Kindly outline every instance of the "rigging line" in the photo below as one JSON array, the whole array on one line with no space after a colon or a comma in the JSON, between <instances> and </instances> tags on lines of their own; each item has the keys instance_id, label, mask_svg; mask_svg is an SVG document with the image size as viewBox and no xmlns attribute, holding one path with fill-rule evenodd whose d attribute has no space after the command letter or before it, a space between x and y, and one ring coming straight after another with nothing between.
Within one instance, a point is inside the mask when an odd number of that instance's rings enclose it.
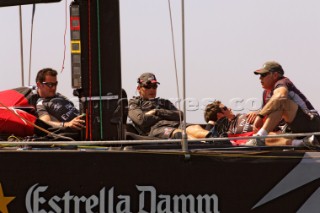
<instances>
[{"instance_id":1,"label":"rigging line","mask_svg":"<svg viewBox=\"0 0 320 213\"><path fill-rule=\"evenodd\" d=\"M67 25L67 1L69 0L65 0L65 23L64 38L64 45L63 58L61 70L61 74L63 72L65 63L66 53L66 41Z\"/></svg>"},{"instance_id":2,"label":"rigging line","mask_svg":"<svg viewBox=\"0 0 320 213\"><path fill-rule=\"evenodd\" d=\"M170 0L168 0L169 13L170 17L171 33L172 43L173 51L174 63L176 79L177 90L178 102L179 116L179 120L181 124L182 122L182 117L180 103L181 99L179 91L179 85L177 69L176 55L175 44L174 34L173 25L172 13Z\"/></svg>"},{"instance_id":3,"label":"rigging line","mask_svg":"<svg viewBox=\"0 0 320 213\"><path fill-rule=\"evenodd\" d=\"M36 8L36 4L33 4L32 13L31 28L30 44L29 60L29 72L28 81L28 85L31 85L31 70L32 54L32 49L33 33L33 28L35 13Z\"/></svg>"},{"instance_id":4,"label":"rigging line","mask_svg":"<svg viewBox=\"0 0 320 213\"><path fill-rule=\"evenodd\" d=\"M89 96L90 98L88 106L88 110L89 114L88 115L88 129L89 129L86 135L86 140L89 137L90 140L92 140L92 99L91 101L92 93L92 67L91 42L91 0L88 0L88 68L89 76L88 74L89 80Z\"/></svg>"},{"instance_id":5,"label":"rigging line","mask_svg":"<svg viewBox=\"0 0 320 213\"><path fill-rule=\"evenodd\" d=\"M24 66L23 49L23 37L22 20L22 7L23 6L19 5L19 12L20 28L20 48L21 70L21 80L22 86L25 86L24 79Z\"/></svg>"},{"instance_id":6,"label":"rigging line","mask_svg":"<svg viewBox=\"0 0 320 213\"><path fill-rule=\"evenodd\" d=\"M103 138L103 123L102 106L102 97L101 99L102 94L101 69L101 53L100 36L100 2L101 1L97 0L97 31L98 49L98 58L99 82L99 94L100 98L99 102L100 114L100 136L102 140Z\"/></svg>"}]
</instances>

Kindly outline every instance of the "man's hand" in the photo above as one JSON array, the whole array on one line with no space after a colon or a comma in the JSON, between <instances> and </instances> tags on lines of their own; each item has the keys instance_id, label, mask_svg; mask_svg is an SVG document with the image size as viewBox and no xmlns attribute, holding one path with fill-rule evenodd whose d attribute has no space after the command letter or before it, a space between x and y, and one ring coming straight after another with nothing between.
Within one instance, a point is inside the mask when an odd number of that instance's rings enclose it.
<instances>
[{"instance_id":1,"label":"man's hand","mask_svg":"<svg viewBox=\"0 0 320 213\"><path fill-rule=\"evenodd\" d=\"M247 121L249 124L253 124L256 118L258 113L256 112L251 112L247 114Z\"/></svg>"},{"instance_id":2,"label":"man's hand","mask_svg":"<svg viewBox=\"0 0 320 213\"><path fill-rule=\"evenodd\" d=\"M79 115L69 122L66 122L64 125L65 127L69 127L74 129L81 130L81 128L85 128L85 121L81 119L83 116L84 115Z\"/></svg>"}]
</instances>

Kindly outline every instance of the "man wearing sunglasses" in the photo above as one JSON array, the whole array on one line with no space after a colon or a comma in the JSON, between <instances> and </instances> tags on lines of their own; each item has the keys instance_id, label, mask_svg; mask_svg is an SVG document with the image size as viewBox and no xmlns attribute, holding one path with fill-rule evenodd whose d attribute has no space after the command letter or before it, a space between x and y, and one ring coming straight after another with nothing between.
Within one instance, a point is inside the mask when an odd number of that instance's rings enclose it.
<instances>
[{"instance_id":1,"label":"man wearing sunglasses","mask_svg":"<svg viewBox=\"0 0 320 213\"><path fill-rule=\"evenodd\" d=\"M79 114L79 110L75 108L73 103L61 94L56 92L58 83L57 78L57 71L50 68L44 68L37 73L36 81L37 87L37 92L38 98L36 106L37 110L38 117L42 120L48 123L52 126L57 128L68 127L72 129L79 130L84 127L84 121Z\"/></svg>"},{"instance_id":2,"label":"man wearing sunglasses","mask_svg":"<svg viewBox=\"0 0 320 213\"><path fill-rule=\"evenodd\" d=\"M215 101L211 103L206 106L204 116L205 120L207 123L206 129L212 131L214 136L218 136L225 133L230 134L240 134L253 131L252 123L249 122L246 114L239 114L235 115L230 108L229 108L222 103L218 100L215 100Z\"/></svg>"},{"instance_id":3,"label":"man wearing sunglasses","mask_svg":"<svg viewBox=\"0 0 320 213\"><path fill-rule=\"evenodd\" d=\"M318 113L309 101L293 83L288 78L284 76L284 71L281 65L274 61L268 61L263 66L263 67L255 71L254 74L259 75L261 84L264 91L263 95L264 99L262 108L255 120L253 126L257 136L266 136L274 129L279 122L283 119L292 133L299 133L320 132L320 118ZM320 136L310 136L312 137L299 138L292 140L292 145L310 144L311 145L319 145ZM253 139L248 142L248 145L263 145L264 141L260 139Z\"/></svg>"},{"instance_id":4,"label":"man wearing sunglasses","mask_svg":"<svg viewBox=\"0 0 320 213\"><path fill-rule=\"evenodd\" d=\"M207 124L206 129L212 132L212 135L217 137L224 134L230 137L234 137L251 136L253 135L253 128L254 130L253 124L254 120L251 119L249 114L242 113L234 114L231 108L226 107L221 101L215 99L215 101L207 105L205 109L204 117ZM281 145L290 144L291 140L284 138L271 138L266 140L266 145ZM234 140L231 142L235 145L245 145L249 140ZM281 123L273 131L277 131L282 128ZM270 134L275 134L274 132Z\"/></svg>"},{"instance_id":5,"label":"man wearing sunglasses","mask_svg":"<svg viewBox=\"0 0 320 213\"><path fill-rule=\"evenodd\" d=\"M133 97L129 102L129 117L142 135L155 137L164 139L175 138L181 138L181 125L180 121L183 120L183 113L175 107L173 103L166 99L157 98L157 90L159 83L153 73L143 73L138 79L137 84L138 82L137 90L139 93L139 97ZM187 124L186 133L187 131L188 138L202 138L211 137L211 133L203 128L199 125ZM229 141L224 143L227 145L230 145Z\"/></svg>"}]
</instances>

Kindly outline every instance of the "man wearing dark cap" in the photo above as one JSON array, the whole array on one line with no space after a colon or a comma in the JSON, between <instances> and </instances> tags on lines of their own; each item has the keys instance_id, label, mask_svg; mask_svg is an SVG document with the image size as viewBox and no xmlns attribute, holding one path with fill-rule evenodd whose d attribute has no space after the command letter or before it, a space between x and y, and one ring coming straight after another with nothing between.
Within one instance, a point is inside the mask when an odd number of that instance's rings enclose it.
<instances>
[{"instance_id":1,"label":"man wearing dark cap","mask_svg":"<svg viewBox=\"0 0 320 213\"><path fill-rule=\"evenodd\" d=\"M254 128L257 133L255 135L265 136L275 128L279 123L283 119L288 126L292 133L297 133L320 132L320 118L318 113L309 101L296 87L288 78L284 76L284 71L282 67L278 62L272 61L267 61L261 69L254 71L254 75L260 75L260 81L264 90L263 97L263 107L255 119L254 124ZM302 140L296 139L292 140L292 145L299 145L302 143L308 143L312 145L318 145L320 140L319 136L310 136L312 137L307 137ZM264 145L264 141L260 139L253 139L248 141L247 145Z\"/></svg>"},{"instance_id":2,"label":"man wearing dark cap","mask_svg":"<svg viewBox=\"0 0 320 213\"><path fill-rule=\"evenodd\" d=\"M183 118L183 113L175 107L173 103L166 99L156 98L158 85L160 84L153 73L143 73L137 80L138 85L137 88L140 96L132 98L129 102L129 116L135 125L139 130L140 134L143 135L161 138L165 139L174 138L181 138L181 128L180 122ZM186 131L189 138L202 138L211 137L211 133L203 128L199 125L187 125Z\"/></svg>"}]
</instances>

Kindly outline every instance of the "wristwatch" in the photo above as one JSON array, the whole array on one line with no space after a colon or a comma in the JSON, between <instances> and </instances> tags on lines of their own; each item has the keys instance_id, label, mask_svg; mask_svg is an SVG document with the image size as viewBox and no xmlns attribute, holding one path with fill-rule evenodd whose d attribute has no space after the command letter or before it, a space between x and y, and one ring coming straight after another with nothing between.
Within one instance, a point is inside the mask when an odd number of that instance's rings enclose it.
<instances>
[{"instance_id":1,"label":"wristwatch","mask_svg":"<svg viewBox=\"0 0 320 213\"><path fill-rule=\"evenodd\" d=\"M262 119L265 117L265 116L261 114L258 114L256 115Z\"/></svg>"}]
</instances>

